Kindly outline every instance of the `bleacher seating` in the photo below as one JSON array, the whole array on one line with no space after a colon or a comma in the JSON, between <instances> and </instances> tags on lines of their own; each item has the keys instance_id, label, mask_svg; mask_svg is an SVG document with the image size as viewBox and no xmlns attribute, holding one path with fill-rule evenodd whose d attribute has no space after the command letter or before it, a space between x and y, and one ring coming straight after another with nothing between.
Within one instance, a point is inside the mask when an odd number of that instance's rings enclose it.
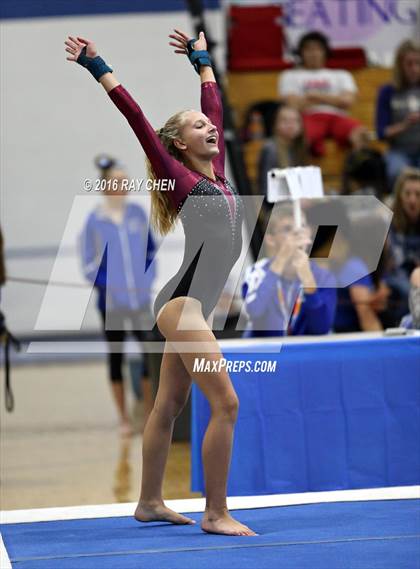
<instances>
[{"instance_id":1,"label":"bleacher seating","mask_svg":"<svg viewBox=\"0 0 420 569\"><path fill-rule=\"evenodd\" d=\"M277 87L279 72L230 72L227 76L227 90L230 103L234 111L235 122L238 128L242 128L247 109L258 101L277 98ZM352 110L352 116L362 121L375 136L374 118L376 97L378 89L381 85L391 80L391 70L386 68L371 67L352 71L359 90L357 101ZM313 163L320 166L323 172L325 188L339 188L342 167L346 151L337 146L334 141L327 141L326 148L326 155L321 159L314 159ZM258 157L263 141L255 140L244 144L244 154L248 172L251 180L255 184ZM374 140L372 144L374 148L385 149L383 142Z\"/></svg>"}]
</instances>

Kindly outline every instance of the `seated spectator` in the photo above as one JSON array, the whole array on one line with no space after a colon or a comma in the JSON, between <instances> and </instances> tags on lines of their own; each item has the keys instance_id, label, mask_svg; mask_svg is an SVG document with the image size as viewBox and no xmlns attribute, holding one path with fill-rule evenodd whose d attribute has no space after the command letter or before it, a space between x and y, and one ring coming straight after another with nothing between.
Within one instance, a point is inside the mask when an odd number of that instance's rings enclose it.
<instances>
[{"instance_id":1,"label":"seated spectator","mask_svg":"<svg viewBox=\"0 0 420 569\"><path fill-rule=\"evenodd\" d=\"M308 221L319 219L318 209L322 213L321 217L331 221L323 227L323 231L319 231L310 256L328 260L328 266L335 276L337 283L337 306L334 324L334 331L341 332L374 331L384 329L377 315L374 304L378 302L378 297L373 279L366 264L359 253L358 230L350 220L347 209L338 198L314 205L308 212Z\"/></svg>"},{"instance_id":2,"label":"seated spectator","mask_svg":"<svg viewBox=\"0 0 420 569\"><path fill-rule=\"evenodd\" d=\"M378 331L383 329L381 322L376 313L375 308L372 304L376 299L374 283L372 278L369 273L358 279L356 275L367 272L367 268L361 258L357 257L350 257L341 263L337 262L337 269L336 274L338 286L338 303L334 325L334 331L339 332ZM348 281L352 284L347 285Z\"/></svg>"},{"instance_id":3,"label":"seated spectator","mask_svg":"<svg viewBox=\"0 0 420 569\"><path fill-rule=\"evenodd\" d=\"M254 140L259 140L273 136L273 127L279 104L277 100L262 100L251 105L248 109L245 116L243 127L241 131L241 138L244 143Z\"/></svg>"},{"instance_id":4,"label":"seated spectator","mask_svg":"<svg viewBox=\"0 0 420 569\"><path fill-rule=\"evenodd\" d=\"M369 275L374 286L370 299L370 305L381 322L383 328L397 327L402 317L408 311L407 297L394 287L390 278L393 268L392 256L389 238L386 238L382 251L375 269ZM379 243L388 232L389 226L389 217L382 217L383 211L365 203L364 212L351 206L352 215L351 219L355 226L355 234L352 238L355 256L359 256L366 266L373 266L373 243Z\"/></svg>"},{"instance_id":5,"label":"seated spectator","mask_svg":"<svg viewBox=\"0 0 420 569\"><path fill-rule=\"evenodd\" d=\"M381 153L373 149L365 148L364 149L353 151L347 157L344 165L343 182L343 189L342 194L347 195L374 195L381 199L387 192L386 170L384 161Z\"/></svg>"},{"instance_id":6,"label":"seated spectator","mask_svg":"<svg viewBox=\"0 0 420 569\"><path fill-rule=\"evenodd\" d=\"M394 79L392 84L384 85L379 91L376 108L376 124L378 138L387 140L390 146L390 150L386 155L387 171L390 187L392 187L403 168L408 166L420 168L420 44L412 40L406 40L400 46L396 55L394 69Z\"/></svg>"},{"instance_id":7,"label":"seated spectator","mask_svg":"<svg viewBox=\"0 0 420 569\"><path fill-rule=\"evenodd\" d=\"M258 261L246 271L242 292L249 321L243 337L326 334L330 331L333 323L336 301L335 279L329 270L322 268L308 257L308 250L311 244L310 231L303 216L303 226L299 229L295 229L293 213L293 208L290 204L282 205L277 204L272 211L264 241L271 256Z\"/></svg>"},{"instance_id":8,"label":"seated spectator","mask_svg":"<svg viewBox=\"0 0 420 569\"><path fill-rule=\"evenodd\" d=\"M212 329L217 339L240 337L241 333L240 329L236 329L241 312L242 306L242 300L239 292L236 291L237 280L232 272L228 278L214 310L214 317L212 323Z\"/></svg>"},{"instance_id":9,"label":"seated spectator","mask_svg":"<svg viewBox=\"0 0 420 569\"><path fill-rule=\"evenodd\" d=\"M409 314L404 317L401 322L401 326L408 329L415 329L420 330L420 266L412 272L410 279L409 308Z\"/></svg>"},{"instance_id":10,"label":"seated spectator","mask_svg":"<svg viewBox=\"0 0 420 569\"><path fill-rule=\"evenodd\" d=\"M279 105L274 122L273 136L265 142L259 157L258 170L258 193L265 196L267 195L267 172L273 168L285 168L305 165L308 160L306 145L303 130L302 119L300 113L294 107L290 107L286 105Z\"/></svg>"},{"instance_id":11,"label":"seated spectator","mask_svg":"<svg viewBox=\"0 0 420 569\"><path fill-rule=\"evenodd\" d=\"M342 145L350 144L354 148L360 148L366 145L368 134L367 129L359 121L348 116L347 112L354 103L357 88L351 74L346 70L329 69L325 67L327 58L330 50L327 37L318 32L311 32L301 37L297 50L301 63L301 68L284 71L281 75L278 87L280 98L289 105L297 107L303 114L304 130L313 155L322 155L324 151L324 140L329 137L335 140Z\"/></svg>"},{"instance_id":12,"label":"seated spectator","mask_svg":"<svg viewBox=\"0 0 420 569\"><path fill-rule=\"evenodd\" d=\"M393 270L387 280L407 298L409 293L410 286L409 281L412 272L420 263L420 169L407 168L400 175L395 186L395 202L393 207L394 215L389 237L393 263Z\"/></svg>"}]
</instances>

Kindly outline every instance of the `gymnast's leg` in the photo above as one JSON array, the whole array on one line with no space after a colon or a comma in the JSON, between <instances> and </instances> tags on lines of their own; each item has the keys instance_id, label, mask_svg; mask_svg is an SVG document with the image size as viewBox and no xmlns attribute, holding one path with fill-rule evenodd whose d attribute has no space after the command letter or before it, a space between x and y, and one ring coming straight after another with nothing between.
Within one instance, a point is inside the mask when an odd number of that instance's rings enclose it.
<instances>
[{"instance_id":1,"label":"gymnast's leg","mask_svg":"<svg viewBox=\"0 0 420 569\"><path fill-rule=\"evenodd\" d=\"M251 529L232 518L228 511L226 499L228 474L231 456L234 425L236 421L239 403L227 371L222 367L220 371L202 372L193 371L195 358L204 358L212 362L219 361L222 357L218 343L202 314L200 301L186 297L178 297L167 303L157 319L158 327L167 340L179 353L186 371L193 378L208 400L211 408L211 418L203 442L202 451L206 491L206 507L201 526L205 532L235 535L256 535ZM182 325L177 325L182 315Z\"/></svg>"},{"instance_id":2,"label":"gymnast's leg","mask_svg":"<svg viewBox=\"0 0 420 569\"><path fill-rule=\"evenodd\" d=\"M173 432L174 421L181 412L187 401L191 387L191 378L185 368L179 355L168 349L168 342L166 342L162 359L158 390L153 408L147 421L143 435L141 492L139 502L135 512L135 518L139 521L152 521L163 520L180 524L196 523L195 521L171 510L164 505L162 494L163 477Z\"/></svg>"}]
</instances>

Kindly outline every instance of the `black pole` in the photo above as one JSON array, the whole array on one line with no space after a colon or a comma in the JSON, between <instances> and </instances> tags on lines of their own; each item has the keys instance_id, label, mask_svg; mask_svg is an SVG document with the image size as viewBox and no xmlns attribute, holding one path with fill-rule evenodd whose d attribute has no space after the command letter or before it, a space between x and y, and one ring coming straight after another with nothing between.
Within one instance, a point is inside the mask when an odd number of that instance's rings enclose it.
<instances>
[{"instance_id":1,"label":"black pole","mask_svg":"<svg viewBox=\"0 0 420 569\"><path fill-rule=\"evenodd\" d=\"M242 151L242 145L234 124L231 110L223 84L220 80L220 76L214 58L212 58L215 77L221 92L222 97L224 120L224 133L226 148L236 187L238 191L241 195L252 195L251 185L247 174ZM207 29L205 24L203 8L201 0L186 0L193 22L195 37L198 37L200 31L203 31L207 40L208 50L211 56L214 46L216 45ZM263 231L259 216L254 231L253 228L254 223L248 207L245 207L246 217L245 221L249 233L252 233L250 245L254 260L257 259L263 240Z\"/></svg>"}]
</instances>

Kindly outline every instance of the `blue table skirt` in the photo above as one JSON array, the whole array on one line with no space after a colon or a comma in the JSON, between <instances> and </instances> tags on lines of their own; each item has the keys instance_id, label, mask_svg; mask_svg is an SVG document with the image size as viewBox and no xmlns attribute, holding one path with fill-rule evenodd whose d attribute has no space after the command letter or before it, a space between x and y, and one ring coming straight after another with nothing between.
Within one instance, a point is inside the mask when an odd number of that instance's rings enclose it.
<instances>
[{"instance_id":1,"label":"blue table skirt","mask_svg":"<svg viewBox=\"0 0 420 569\"><path fill-rule=\"evenodd\" d=\"M235 429L234 442L227 495L253 495L412 485L420 484L420 337L405 337L291 344L284 344L279 353L258 353L233 347L223 351L227 360L275 359L278 364L275 373L230 373L231 378L240 402L239 414ZM192 395L192 490L204 492L201 446L210 415L209 404L194 383ZM271 340L267 347L274 348Z\"/></svg>"}]
</instances>

